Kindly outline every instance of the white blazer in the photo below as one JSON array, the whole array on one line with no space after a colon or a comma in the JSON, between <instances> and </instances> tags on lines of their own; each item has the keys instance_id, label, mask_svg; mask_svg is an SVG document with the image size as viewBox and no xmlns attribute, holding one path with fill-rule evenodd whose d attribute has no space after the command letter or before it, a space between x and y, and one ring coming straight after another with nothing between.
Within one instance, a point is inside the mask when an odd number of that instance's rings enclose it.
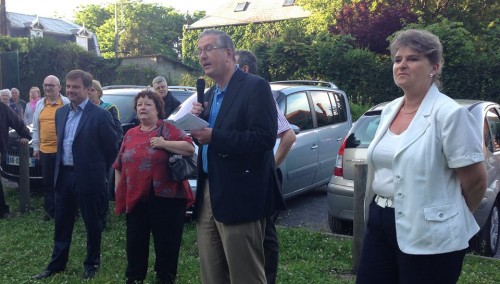
<instances>
[{"instance_id":1,"label":"white blazer","mask_svg":"<svg viewBox=\"0 0 500 284\"><path fill-rule=\"evenodd\" d=\"M408 254L433 254L450 252L467 248L469 239L478 232L479 228L463 197L460 182L453 168L464 167L484 160L482 149L481 127L477 123L467 109L460 107L454 100L439 92L438 88L433 84L428 91L408 128L404 133L401 142L396 148L392 168L394 187L394 204L397 239L400 250ZM365 199L365 220L368 221L368 208L374 197L372 186L374 176L373 151L402 106L403 98L401 97L389 103L383 110L380 123L374 138L367 151L368 163L367 185Z\"/></svg>"}]
</instances>

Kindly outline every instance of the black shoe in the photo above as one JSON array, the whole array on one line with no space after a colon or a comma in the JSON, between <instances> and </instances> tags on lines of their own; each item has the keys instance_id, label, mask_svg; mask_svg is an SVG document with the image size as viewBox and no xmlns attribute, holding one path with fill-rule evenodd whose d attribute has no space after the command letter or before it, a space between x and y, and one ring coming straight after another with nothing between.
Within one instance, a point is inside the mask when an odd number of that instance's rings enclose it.
<instances>
[{"instance_id":1,"label":"black shoe","mask_svg":"<svg viewBox=\"0 0 500 284\"><path fill-rule=\"evenodd\" d=\"M38 280L44 279L50 277L56 273L58 272L54 271L52 271L47 269L32 277L33 279Z\"/></svg>"},{"instance_id":2,"label":"black shoe","mask_svg":"<svg viewBox=\"0 0 500 284\"><path fill-rule=\"evenodd\" d=\"M96 269L85 269L83 276L84 279L90 279L94 278L96 273Z\"/></svg>"}]
</instances>

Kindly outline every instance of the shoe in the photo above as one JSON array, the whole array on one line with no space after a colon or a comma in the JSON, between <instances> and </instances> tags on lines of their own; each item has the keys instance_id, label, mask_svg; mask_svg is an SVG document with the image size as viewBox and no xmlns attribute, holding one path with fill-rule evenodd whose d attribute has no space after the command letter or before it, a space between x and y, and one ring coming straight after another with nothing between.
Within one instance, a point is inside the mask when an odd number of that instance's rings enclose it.
<instances>
[{"instance_id":1,"label":"shoe","mask_svg":"<svg viewBox=\"0 0 500 284\"><path fill-rule=\"evenodd\" d=\"M83 276L84 279L90 279L94 278L96 273L96 269L85 269Z\"/></svg>"},{"instance_id":2,"label":"shoe","mask_svg":"<svg viewBox=\"0 0 500 284\"><path fill-rule=\"evenodd\" d=\"M56 273L58 272L54 271L52 271L47 269L32 277L33 279L38 280L44 279L50 277Z\"/></svg>"}]
</instances>

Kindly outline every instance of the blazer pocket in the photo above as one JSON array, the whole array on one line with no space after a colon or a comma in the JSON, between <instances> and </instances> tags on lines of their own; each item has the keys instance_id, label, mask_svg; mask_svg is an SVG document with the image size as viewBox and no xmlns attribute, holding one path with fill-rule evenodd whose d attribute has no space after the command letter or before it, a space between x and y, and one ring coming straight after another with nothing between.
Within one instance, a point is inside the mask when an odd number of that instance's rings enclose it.
<instances>
[{"instance_id":1,"label":"blazer pocket","mask_svg":"<svg viewBox=\"0 0 500 284\"><path fill-rule=\"evenodd\" d=\"M450 205L445 205L433 207L430 207L424 208L424 215L426 220L429 221L442 222L451 218L459 214L458 210L456 206L452 204L448 204Z\"/></svg>"}]
</instances>

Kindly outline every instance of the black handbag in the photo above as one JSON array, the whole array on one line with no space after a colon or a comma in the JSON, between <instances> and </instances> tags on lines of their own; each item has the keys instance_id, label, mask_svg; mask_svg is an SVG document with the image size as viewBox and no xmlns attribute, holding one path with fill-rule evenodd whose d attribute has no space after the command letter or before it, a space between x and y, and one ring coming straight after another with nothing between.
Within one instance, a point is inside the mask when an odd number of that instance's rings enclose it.
<instances>
[{"instance_id":1,"label":"black handbag","mask_svg":"<svg viewBox=\"0 0 500 284\"><path fill-rule=\"evenodd\" d=\"M169 156L170 155L168 164L172 180L180 182L181 181L192 178L196 178L197 172L197 154L195 153L191 156L183 156L179 154L176 154L169 152ZM163 124L166 122L163 122L159 131L158 136L162 136Z\"/></svg>"}]
</instances>

